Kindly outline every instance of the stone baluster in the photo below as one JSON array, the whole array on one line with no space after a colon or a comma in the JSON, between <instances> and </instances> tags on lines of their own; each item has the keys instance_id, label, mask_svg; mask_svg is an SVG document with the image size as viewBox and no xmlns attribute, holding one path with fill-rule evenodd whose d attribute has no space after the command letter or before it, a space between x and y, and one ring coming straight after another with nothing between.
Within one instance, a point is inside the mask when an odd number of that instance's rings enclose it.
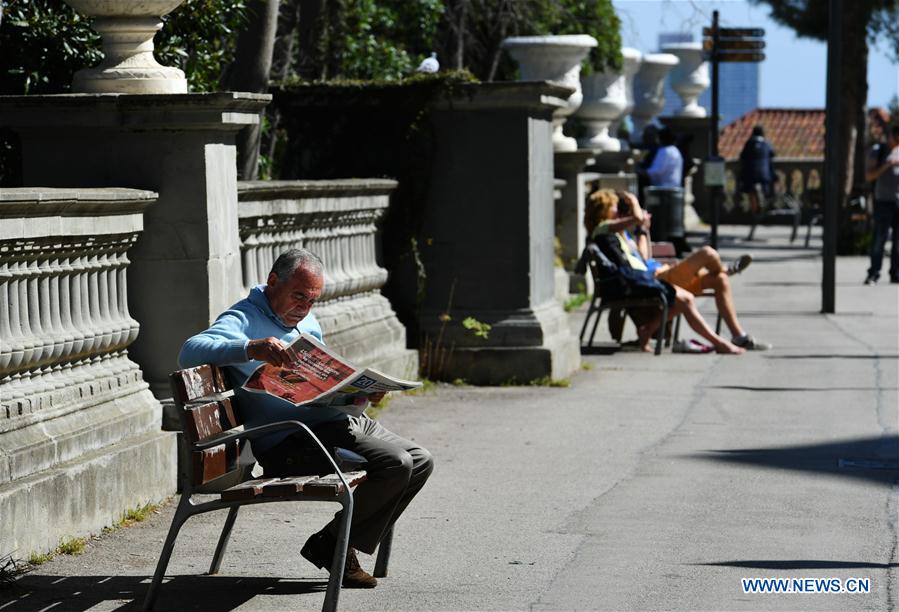
<instances>
[{"instance_id":1,"label":"stone baluster","mask_svg":"<svg viewBox=\"0 0 899 612\"><path fill-rule=\"evenodd\" d=\"M107 376L114 376L137 367L124 357L124 349L137 337L138 323L128 315L126 277L127 259L124 253L134 242L141 217L137 212L132 215L137 228L116 234L103 234L77 214L77 192L66 190L25 190L5 190L0 199L0 298L0 330L3 340L0 350L0 403L5 409L2 414L9 418L61 404L54 392L73 393L73 388ZM83 215L96 214L95 202L90 201L83 209ZM76 209L73 218L64 213L68 206ZM110 206L108 214L121 215L118 209ZM115 385L107 380L105 387L108 392ZM59 229L71 227L71 234Z\"/></svg>"}]
</instances>

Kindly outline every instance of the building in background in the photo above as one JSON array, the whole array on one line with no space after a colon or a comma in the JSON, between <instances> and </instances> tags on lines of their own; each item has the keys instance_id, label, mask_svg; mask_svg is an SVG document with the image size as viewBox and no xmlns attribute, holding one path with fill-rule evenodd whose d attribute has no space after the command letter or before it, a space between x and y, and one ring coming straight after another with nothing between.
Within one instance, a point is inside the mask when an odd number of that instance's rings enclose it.
<instances>
[{"instance_id":1,"label":"building in background","mask_svg":"<svg viewBox=\"0 0 899 612\"><path fill-rule=\"evenodd\" d=\"M721 63L719 67L720 86L719 93L719 111L721 115L720 127L728 125L759 106L759 63ZM668 32L659 34L658 39L659 49L670 43L694 42L694 35L688 32ZM662 116L671 115L680 107L680 99L671 87L670 78L665 83L665 106L661 114ZM698 104L710 112L711 108L711 87L701 94Z\"/></svg>"}]
</instances>

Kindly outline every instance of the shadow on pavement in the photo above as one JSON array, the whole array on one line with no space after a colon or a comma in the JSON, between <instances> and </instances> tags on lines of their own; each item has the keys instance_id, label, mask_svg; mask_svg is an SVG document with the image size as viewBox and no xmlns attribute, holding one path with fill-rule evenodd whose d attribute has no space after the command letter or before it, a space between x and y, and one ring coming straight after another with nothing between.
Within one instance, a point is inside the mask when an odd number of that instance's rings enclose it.
<instances>
[{"instance_id":1,"label":"shadow on pavement","mask_svg":"<svg viewBox=\"0 0 899 612\"><path fill-rule=\"evenodd\" d=\"M800 359L899 359L899 355L895 354L797 354L789 355L764 355L763 357L767 359L787 359L791 360Z\"/></svg>"},{"instance_id":2,"label":"shadow on pavement","mask_svg":"<svg viewBox=\"0 0 899 612\"><path fill-rule=\"evenodd\" d=\"M793 570L838 569L887 569L899 567L897 563L881 563L858 561L839 561L811 559L807 560L739 560L703 563L690 565L751 568L758 569Z\"/></svg>"},{"instance_id":3,"label":"shadow on pavement","mask_svg":"<svg viewBox=\"0 0 899 612\"><path fill-rule=\"evenodd\" d=\"M713 389L736 390L759 392L820 392L843 391L870 391L897 390L897 387L795 387L769 387L738 385L708 385L703 388Z\"/></svg>"},{"instance_id":4,"label":"shadow on pavement","mask_svg":"<svg viewBox=\"0 0 899 612\"><path fill-rule=\"evenodd\" d=\"M848 478L860 479L887 486L893 486L899 476L899 435L886 436L839 441L832 441L816 444L781 447L749 449L711 450L687 455L689 458L755 466L765 468L806 472Z\"/></svg>"},{"instance_id":5,"label":"shadow on pavement","mask_svg":"<svg viewBox=\"0 0 899 612\"><path fill-rule=\"evenodd\" d=\"M33 612L49 609L83 612L101 604L119 603L113 610L140 610L151 579L141 576L57 576L26 574L19 579L14 587L0 591L0 609ZM259 595L295 595L319 592L323 595L327 585L326 581L299 580L274 577L248 577L194 575L170 577L161 585L154 611L191 610L229 610L237 608ZM271 609L286 609L286 603L283 607L274 602Z\"/></svg>"}]
</instances>

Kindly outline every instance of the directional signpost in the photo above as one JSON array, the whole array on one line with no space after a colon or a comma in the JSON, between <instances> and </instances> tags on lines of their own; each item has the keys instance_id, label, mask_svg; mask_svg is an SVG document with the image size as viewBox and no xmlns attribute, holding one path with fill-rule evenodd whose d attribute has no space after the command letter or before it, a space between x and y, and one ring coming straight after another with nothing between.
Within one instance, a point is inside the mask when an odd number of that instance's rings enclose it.
<instances>
[{"instance_id":1,"label":"directional signpost","mask_svg":"<svg viewBox=\"0 0 899 612\"><path fill-rule=\"evenodd\" d=\"M719 166L722 162L718 150L719 82L719 62L762 62L766 56L760 51L765 48L764 37L764 30L759 28L719 28L719 14L717 10L713 13L712 27L703 28L703 48L712 66L712 107L710 115L710 157L705 164ZM712 193L712 225L711 246L717 250L720 197L724 186L711 184Z\"/></svg>"}]
</instances>

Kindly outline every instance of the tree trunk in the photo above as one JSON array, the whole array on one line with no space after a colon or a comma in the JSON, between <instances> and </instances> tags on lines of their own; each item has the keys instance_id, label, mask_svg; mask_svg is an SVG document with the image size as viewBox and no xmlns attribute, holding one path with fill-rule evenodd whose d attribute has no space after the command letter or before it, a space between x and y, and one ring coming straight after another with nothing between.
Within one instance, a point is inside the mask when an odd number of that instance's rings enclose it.
<instances>
[{"instance_id":1,"label":"tree trunk","mask_svg":"<svg viewBox=\"0 0 899 612\"><path fill-rule=\"evenodd\" d=\"M322 58L323 14L324 0L299 0L298 31L297 35L299 47L297 62L297 74L304 80L310 81L321 79L324 71Z\"/></svg>"},{"instance_id":2,"label":"tree trunk","mask_svg":"<svg viewBox=\"0 0 899 612\"><path fill-rule=\"evenodd\" d=\"M272 82L283 81L295 73L294 65L297 63L294 58L300 10L300 0L283 0L278 18L277 29L273 48L270 78ZM268 122L268 130L262 134L260 145L260 155L264 156L272 162L272 166L276 165L275 160L277 153L278 137L281 117L280 112L275 106L269 105L264 112ZM275 169L269 168L270 172Z\"/></svg>"},{"instance_id":3,"label":"tree trunk","mask_svg":"<svg viewBox=\"0 0 899 612\"><path fill-rule=\"evenodd\" d=\"M856 154L859 140L864 138L864 111L867 93L867 71L868 49L866 35L870 14L863 2L846 1L843 5L845 26L842 31L843 63L840 87L841 91L839 112L846 120L842 122L842 132L839 136L840 150L844 152L840 165L840 172L837 183L840 187L840 232L837 243L837 252L842 255L853 252L858 238L855 234L856 224L851 222L848 201L853 189L856 175ZM861 128L858 122L861 115Z\"/></svg>"},{"instance_id":4,"label":"tree trunk","mask_svg":"<svg viewBox=\"0 0 899 612\"><path fill-rule=\"evenodd\" d=\"M264 93L268 90L272 59L272 55L278 18L279 0L252 0L248 6L248 21L243 31L239 34L235 58L228 78L227 89L234 91L245 91L253 93ZM237 140L238 160L238 177L244 180L252 180L257 179L262 115L260 115L260 123L242 129L238 134Z\"/></svg>"}]
</instances>

